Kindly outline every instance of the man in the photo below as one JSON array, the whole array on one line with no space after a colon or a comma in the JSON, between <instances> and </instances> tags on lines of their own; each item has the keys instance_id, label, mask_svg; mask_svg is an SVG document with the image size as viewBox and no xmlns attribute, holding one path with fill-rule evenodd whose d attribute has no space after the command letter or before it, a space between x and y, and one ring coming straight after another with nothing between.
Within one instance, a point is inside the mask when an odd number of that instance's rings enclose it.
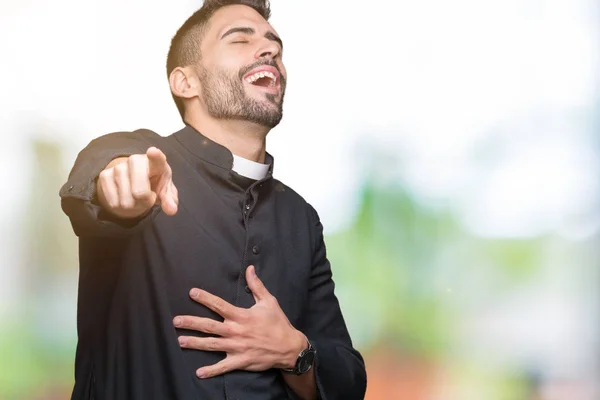
<instances>
[{"instance_id":1,"label":"man","mask_svg":"<svg viewBox=\"0 0 600 400\"><path fill-rule=\"evenodd\" d=\"M62 206L80 240L80 275L78 309L78 341L73 399L244 399L359 399L365 397L366 375L362 357L352 346L334 291L330 266L326 256L321 224L316 211L291 189L272 177L273 159L265 150L266 134L281 121L286 75L282 59L282 41L268 22L270 8L266 0L225 1L207 0L201 9L189 18L173 38L166 66L172 93L186 127L166 138L147 130L109 134L92 141L79 155L68 181L61 190Z\"/></svg>"}]
</instances>

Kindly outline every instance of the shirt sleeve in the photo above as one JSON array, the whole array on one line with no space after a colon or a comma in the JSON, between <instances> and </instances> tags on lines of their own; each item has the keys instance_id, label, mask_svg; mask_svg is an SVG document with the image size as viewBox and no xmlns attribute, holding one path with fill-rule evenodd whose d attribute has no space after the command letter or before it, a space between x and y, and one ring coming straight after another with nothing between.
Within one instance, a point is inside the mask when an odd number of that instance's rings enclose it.
<instances>
[{"instance_id":1,"label":"shirt sleeve","mask_svg":"<svg viewBox=\"0 0 600 400\"><path fill-rule=\"evenodd\" d=\"M95 139L79 153L67 181L58 192L61 198L61 207L70 220L75 234L80 237L87 236L110 236L129 235L142 227L145 221L152 219L161 208L154 206L151 211L141 218L130 220L121 220L110 215L99 205L96 196L96 181L101 171L115 158L145 153L149 147L156 146L161 138L158 134L148 130L139 130L132 132L120 132L108 134Z\"/></svg>"},{"instance_id":2,"label":"shirt sleeve","mask_svg":"<svg viewBox=\"0 0 600 400\"><path fill-rule=\"evenodd\" d=\"M306 335L316 350L315 369L316 380L320 400L359 400L364 399L366 388L366 372L364 362L360 353L354 349L337 298L334 293L334 283L330 264L327 258L323 234L323 227L315 210L310 206L314 223L315 241L315 247L309 291L308 305L304 318L301 331Z\"/></svg>"}]
</instances>

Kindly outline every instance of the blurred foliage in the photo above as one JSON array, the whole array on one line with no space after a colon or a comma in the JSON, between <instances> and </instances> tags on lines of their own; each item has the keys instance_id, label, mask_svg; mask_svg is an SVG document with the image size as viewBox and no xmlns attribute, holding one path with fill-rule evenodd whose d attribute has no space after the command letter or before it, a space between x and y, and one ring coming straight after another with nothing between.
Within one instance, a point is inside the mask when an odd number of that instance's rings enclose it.
<instances>
[{"instance_id":1,"label":"blurred foliage","mask_svg":"<svg viewBox=\"0 0 600 400\"><path fill-rule=\"evenodd\" d=\"M367 306L363 312L375 317L379 322L374 325L367 325L369 335L377 335L368 339L372 344L380 341L402 343L403 348L419 349L422 354L435 353L441 350L446 335L441 333L450 328L442 307L431 292L436 258L435 243L440 236L449 236L456 230L453 220L446 214L435 215L420 208L416 202L401 189L383 190L367 185L363 193L362 206L354 224L348 230L327 237L328 255L334 267L337 286L358 285L351 295L353 299L343 298L349 320L362 319L362 315L351 304L361 303Z\"/></svg>"},{"instance_id":2,"label":"blurred foliage","mask_svg":"<svg viewBox=\"0 0 600 400\"><path fill-rule=\"evenodd\" d=\"M2 363L0 363L0 400L31 400L39 397L49 400L53 398L49 394L57 391L63 395L57 398L65 399L69 395L73 378L74 342L67 345L57 345L42 339L36 326L32 323L27 325L16 325L9 326L3 325L0 331L0 354L2 354Z\"/></svg>"},{"instance_id":3,"label":"blurred foliage","mask_svg":"<svg viewBox=\"0 0 600 400\"><path fill-rule=\"evenodd\" d=\"M71 230L68 219L61 213L58 190L65 180L66 172L62 165L62 158L58 144L40 140L32 141L33 165L28 199L23 219L26 223L22 241L24 284L20 305L11 319L0 324L0 352L2 359L0 366L0 400L34 399L39 395L46 399L56 388L65 399L65 387L70 388L73 381L73 367L76 332L67 331L75 326L74 321L65 321L72 316L65 310L65 306L72 310L74 304L64 304L76 294L68 295L65 291L77 289L71 285L77 280L77 241Z\"/></svg>"},{"instance_id":4,"label":"blurred foliage","mask_svg":"<svg viewBox=\"0 0 600 400\"><path fill-rule=\"evenodd\" d=\"M544 239L530 239L514 240L477 238L464 230L449 209L424 207L409 193L400 187L378 187L366 184L362 196L362 205L353 225L347 229L327 237L328 254L334 269L336 283L342 287L355 286L349 298L343 297L349 319L357 325L363 325L361 316L356 310L360 303L367 304L366 313L376 316L383 322L374 326L365 342L374 344L391 340L421 354L434 356L447 350L454 325L452 321L459 317L451 301L445 302L452 292L468 290L469 282L459 276L484 270L493 270L492 276L508 281L510 287L526 283L534 278L543 260Z\"/></svg>"},{"instance_id":5,"label":"blurred foliage","mask_svg":"<svg viewBox=\"0 0 600 400\"><path fill-rule=\"evenodd\" d=\"M61 153L59 144L36 139L32 144L34 157L33 174L30 187L26 218L24 220L28 222L28 229L24 259L28 268L32 272L31 281L33 285L44 285L47 279L53 279L59 274L71 274L75 271L78 264L77 247L77 241L69 222L62 212L60 207L59 188L66 182L67 171L62 162L63 158Z\"/></svg>"},{"instance_id":6,"label":"blurred foliage","mask_svg":"<svg viewBox=\"0 0 600 400\"><path fill-rule=\"evenodd\" d=\"M473 308L486 296L500 296L502 292L533 283L544 262L548 241L543 238L521 239L498 239L477 237L466 231L448 208L425 206L400 186L382 186L368 182L364 187L360 209L353 224L349 228L326 238L328 255L333 267L337 293L355 343L364 353L369 371L378 375L370 380L369 399L379 399L380 393L397 393L398 398L414 399L429 397L412 388L418 379L424 387L440 385L433 377L439 374L447 357L456 351L457 339L466 309ZM464 353L446 373L455 382L468 381L473 393L486 394L486 400L525 399L532 383L524 371L499 370L471 359ZM391 371L396 371L394 377L383 379ZM456 393L460 399L472 397ZM379 368L377 363L385 363L385 368ZM445 393L441 398L454 398Z\"/></svg>"}]
</instances>

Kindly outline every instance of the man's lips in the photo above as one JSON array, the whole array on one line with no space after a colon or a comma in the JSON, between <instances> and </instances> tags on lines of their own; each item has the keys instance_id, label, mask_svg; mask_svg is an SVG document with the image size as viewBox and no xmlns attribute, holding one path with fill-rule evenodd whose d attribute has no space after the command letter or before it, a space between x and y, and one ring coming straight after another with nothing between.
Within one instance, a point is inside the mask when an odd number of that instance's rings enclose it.
<instances>
[{"instance_id":1,"label":"man's lips","mask_svg":"<svg viewBox=\"0 0 600 400\"><path fill-rule=\"evenodd\" d=\"M275 80L276 86L280 84L281 77L279 72L278 69L272 66L268 65L262 65L255 68L250 71L243 77L244 81L248 81L248 79L256 74L261 72L265 73L270 73L275 76Z\"/></svg>"},{"instance_id":2,"label":"man's lips","mask_svg":"<svg viewBox=\"0 0 600 400\"><path fill-rule=\"evenodd\" d=\"M243 76L243 80L248 84L259 89L263 92L274 94L280 93L281 89L281 81L282 77L277 68L270 65L262 65L253 69Z\"/></svg>"}]
</instances>

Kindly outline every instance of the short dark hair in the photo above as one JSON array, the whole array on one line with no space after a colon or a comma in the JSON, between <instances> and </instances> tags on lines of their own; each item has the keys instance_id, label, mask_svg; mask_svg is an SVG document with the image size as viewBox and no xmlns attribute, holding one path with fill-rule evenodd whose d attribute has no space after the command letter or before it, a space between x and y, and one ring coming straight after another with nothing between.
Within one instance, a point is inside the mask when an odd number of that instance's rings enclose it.
<instances>
[{"instance_id":1,"label":"short dark hair","mask_svg":"<svg viewBox=\"0 0 600 400\"><path fill-rule=\"evenodd\" d=\"M221 8L230 5L244 5L252 8L260 14L265 20L269 20L271 12L269 0L205 0L202 7L189 17L179 29L172 39L167 58L167 78L176 67L184 67L196 63L200 57L200 44L208 22L214 13ZM184 117L184 104L182 99L173 94L172 96L183 120Z\"/></svg>"}]
</instances>

